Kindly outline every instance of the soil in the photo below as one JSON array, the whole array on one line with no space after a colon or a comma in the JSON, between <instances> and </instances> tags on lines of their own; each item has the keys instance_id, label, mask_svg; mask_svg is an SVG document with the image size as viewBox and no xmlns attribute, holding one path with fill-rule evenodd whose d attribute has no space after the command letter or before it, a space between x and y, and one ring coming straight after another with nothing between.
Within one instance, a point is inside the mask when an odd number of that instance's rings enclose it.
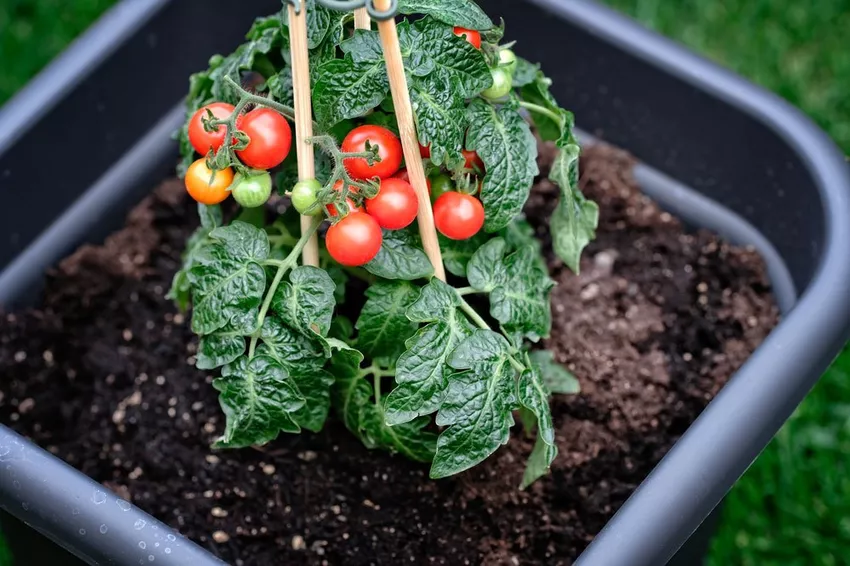
<instances>
[{"instance_id":1,"label":"soil","mask_svg":"<svg viewBox=\"0 0 850 566\"><path fill-rule=\"evenodd\" d=\"M426 467L395 456L366 450L335 421L323 433L282 437L262 450L212 452L208 444L222 432L223 422L209 374L192 367L196 343L185 318L164 298L196 215L178 181L168 181L134 210L125 227L100 246L84 246L49 275L43 304L37 309L4 316L0 322L0 419L232 564L258 566L276 564L570 564L778 321L763 263L754 251L730 246L707 232L690 233L639 191L632 177L629 155L598 145L583 156L582 190L602 208L598 237L584 256L581 275L576 277L549 253L551 271L558 284L553 293L554 329L546 345L581 380L582 394L555 399L553 409L560 451L551 475L522 492L517 488L531 444L517 433L510 444L481 466L454 479L430 482ZM540 179L526 211L543 239L556 188ZM552 148L543 148L540 160L544 174L552 161Z\"/></svg>"}]
</instances>

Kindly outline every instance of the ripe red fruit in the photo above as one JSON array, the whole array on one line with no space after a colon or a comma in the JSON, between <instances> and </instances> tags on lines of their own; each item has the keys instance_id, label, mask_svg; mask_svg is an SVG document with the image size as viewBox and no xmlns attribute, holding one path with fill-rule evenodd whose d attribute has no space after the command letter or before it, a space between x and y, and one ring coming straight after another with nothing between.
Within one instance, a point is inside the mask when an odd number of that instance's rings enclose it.
<instances>
[{"instance_id":1,"label":"ripe red fruit","mask_svg":"<svg viewBox=\"0 0 850 566\"><path fill-rule=\"evenodd\" d=\"M365 201L366 210L378 223L381 227L390 230L398 230L409 226L416 218L418 211L418 200L414 189L408 182L397 178L390 178L382 181L378 194L374 197Z\"/></svg>"}]
</instances>

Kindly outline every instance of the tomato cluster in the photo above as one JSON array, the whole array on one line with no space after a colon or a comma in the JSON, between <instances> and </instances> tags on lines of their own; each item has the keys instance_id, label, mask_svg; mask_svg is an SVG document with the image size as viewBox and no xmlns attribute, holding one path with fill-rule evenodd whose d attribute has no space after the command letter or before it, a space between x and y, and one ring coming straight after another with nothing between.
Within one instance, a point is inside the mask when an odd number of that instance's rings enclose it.
<instances>
[{"instance_id":1,"label":"tomato cluster","mask_svg":"<svg viewBox=\"0 0 850 566\"><path fill-rule=\"evenodd\" d=\"M237 117L236 128L247 136L248 144L235 152L240 161L252 171L235 175L231 167L212 172L207 166L205 157L197 160L188 168L185 180L187 191L198 202L209 205L222 203L231 194L240 205L247 208L262 206L270 197L272 190L272 181L268 170L280 165L289 154L292 142L292 130L286 119L275 111L267 108L257 108ZM226 125L220 125L210 132L204 122L212 119L222 121L229 119L235 110L235 106L225 103L218 102L207 105L195 112L188 123L188 138L195 151L205 156L216 153L226 141Z\"/></svg>"}]
</instances>

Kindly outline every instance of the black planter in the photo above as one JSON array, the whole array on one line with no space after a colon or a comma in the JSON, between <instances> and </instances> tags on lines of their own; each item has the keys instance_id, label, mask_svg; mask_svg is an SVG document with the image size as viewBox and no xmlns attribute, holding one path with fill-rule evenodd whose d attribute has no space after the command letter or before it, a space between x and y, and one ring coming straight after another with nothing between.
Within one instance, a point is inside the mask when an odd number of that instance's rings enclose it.
<instances>
[{"instance_id":1,"label":"black planter","mask_svg":"<svg viewBox=\"0 0 850 566\"><path fill-rule=\"evenodd\" d=\"M841 155L824 134L783 101L596 4L579 0L483 1L489 12L504 17L522 55L541 62L554 81L558 100L575 112L584 130L629 150L643 162L635 172L645 189L663 205L696 226L708 227L738 242L756 245L766 259L785 318L668 454L579 559L580 565L636 566L665 564L690 537L676 561L695 565L705 550L708 530L693 534L804 397L850 335L850 175ZM0 112L0 184L8 204L0 210L4 237L0 244L0 304L7 308L33 301L45 269L85 241L95 241L121 224L125 211L172 169L177 151L169 136L183 118L179 105L188 73L203 67L210 54L229 51L239 42L254 16L278 10L280 0L244 0L236 13L226 0L133 0L117 6ZM0 505L8 514L3 521L22 564L70 564L70 558L45 558L54 547L9 517L14 516L92 564L218 565L214 557L21 437L0 426ZM211 20L229 5L227 20ZM44 167L43 155L51 155L51 167Z\"/></svg>"}]
</instances>

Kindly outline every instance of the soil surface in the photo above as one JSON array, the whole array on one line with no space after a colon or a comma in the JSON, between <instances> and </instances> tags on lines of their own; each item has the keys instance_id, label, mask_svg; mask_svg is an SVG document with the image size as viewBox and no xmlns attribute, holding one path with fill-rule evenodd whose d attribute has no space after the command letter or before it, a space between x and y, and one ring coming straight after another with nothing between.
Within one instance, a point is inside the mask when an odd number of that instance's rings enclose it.
<instances>
[{"instance_id":1,"label":"soil surface","mask_svg":"<svg viewBox=\"0 0 850 566\"><path fill-rule=\"evenodd\" d=\"M687 233L680 223L640 193L632 178L628 155L600 145L584 152L582 189L602 207L598 237L585 254L580 277L572 274L550 254L550 268L558 284L553 293L554 329L546 345L581 380L581 395L556 398L553 409L560 451L551 475L524 491L516 490L531 444L519 435L483 465L456 478L435 483L427 478L427 467L365 448L334 421L319 435L283 436L263 450L212 452L208 445L224 428L210 374L193 368L196 339L165 294L196 215L178 181L168 181L131 213L126 228L98 247L84 246L49 275L44 302L38 309L3 316L0 322L0 419L234 565L258 566L277 564L570 564L778 321L762 261L753 251L729 246L709 233ZM541 179L526 210L543 238L557 188ZM544 174L551 164L552 148L543 148L540 160Z\"/></svg>"}]
</instances>

